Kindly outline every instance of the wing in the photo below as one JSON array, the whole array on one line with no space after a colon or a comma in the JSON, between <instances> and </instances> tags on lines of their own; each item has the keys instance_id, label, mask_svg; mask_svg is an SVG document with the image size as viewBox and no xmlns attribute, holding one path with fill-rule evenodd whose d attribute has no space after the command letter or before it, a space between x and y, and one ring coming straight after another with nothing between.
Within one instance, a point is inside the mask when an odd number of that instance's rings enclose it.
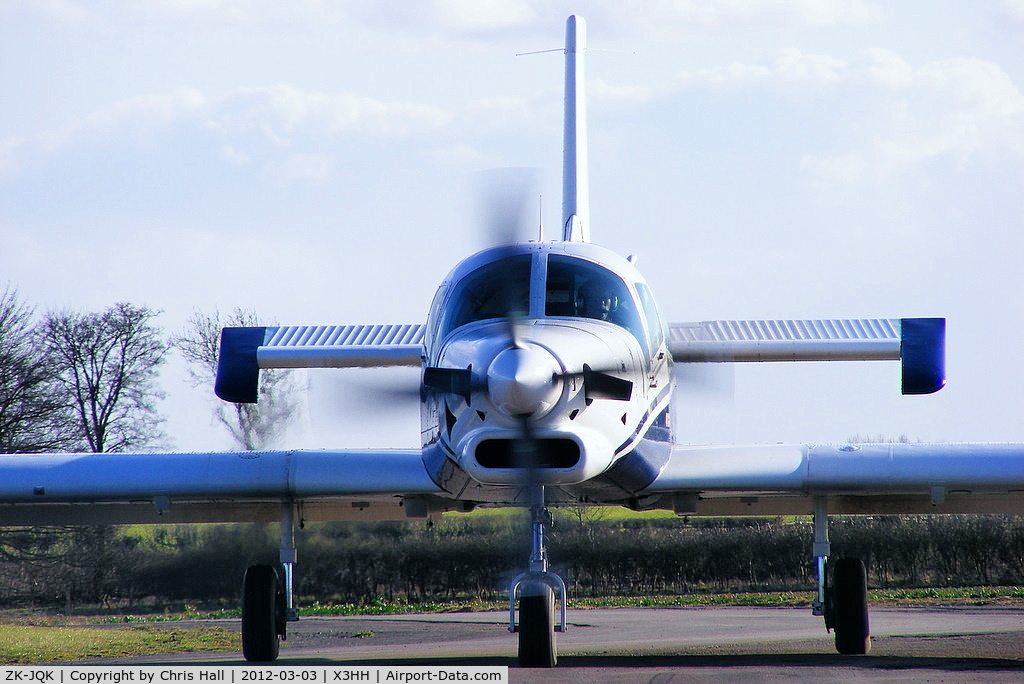
<instances>
[{"instance_id":1,"label":"wing","mask_svg":"<svg viewBox=\"0 0 1024 684\"><path fill-rule=\"evenodd\" d=\"M418 517L427 511L418 503L441 491L426 472L420 449L411 450L315 450L190 453L113 453L14 455L0 458L0 525L279 521L282 503L299 502L304 520L334 520Z\"/></svg>"},{"instance_id":2,"label":"wing","mask_svg":"<svg viewBox=\"0 0 1024 684\"><path fill-rule=\"evenodd\" d=\"M0 524L45 524L279 521L282 503L299 502L305 520L338 520L416 517L426 514L429 497L441 491L426 472L421 449L402 450L268 451L257 452L68 454L13 455L0 458ZM357 325L349 326L253 327L223 329L216 390L219 397L231 402L256 402L260 368L419 366L423 352L423 325Z\"/></svg>"},{"instance_id":3,"label":"wing","mask_svg":"<svg viewBox=\"0 0 1024 684\"><path fill-rule=\"evenodd\" d=\"M771 320L707 321L696 323L677 323L669 326L669 350L676 362L759 362L782 361L896 360L902 360L903 394L926 394L936 392L945 385L944 358L945 318L905 318L897 319Z\"/></svg>"},{"instance_id":4,"label":"wing","mask_svg":"<svg viewBox=\"0 0 1024 684\"><path fill-rule=\"evenodd\" d=\"M674 445L662 471L642 493L672 492L676 512L715 515L811 514L815 497L827 496L831 513L1024 512L1024 444L885 444L834 446L774 445L703 447ZM927 394L943 388L945 320L938 317L891 319L716 321L674 324L669 327L669 346L675 362L755 362L778 361L901 360L904 394Z\"/></svg>"},{"instance_id":5,"label":"wing","mask_svg":"<svg viewBox=\"0 0 1024 684\"><path fill-rule=\"evenodd\" d=\"M828 497L831 513L869 514L902 513L1024 513L1024 444L945 444L901 443L889 444L825 446L791 445L718 446L673 446L668 462L641 495L672 492L675 511L681 514L724 515L756 515L811 514L815 497Z\"/></svg>"},{"instance_id":6,"label":"wing","mask_svg":"<svg viewBox=\"0 0 1024 684\"><path fill-rule=\"evenodd\" d=\"M222 400L238 403L255 403L257 399L259 370L269 368L327 368L417 366L422 365L424 325L347 325L343 326L292 326L223 328L215 392Z\"/></svg>"}]
</instances>

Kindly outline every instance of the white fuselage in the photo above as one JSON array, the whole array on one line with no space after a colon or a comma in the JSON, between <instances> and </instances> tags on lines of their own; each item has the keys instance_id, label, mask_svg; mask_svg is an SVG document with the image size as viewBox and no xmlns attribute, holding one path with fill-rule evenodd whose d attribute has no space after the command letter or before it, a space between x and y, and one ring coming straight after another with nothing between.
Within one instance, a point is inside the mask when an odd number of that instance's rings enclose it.
<instances>
[{"instance_id":1,"label":"white fuselage","mask_svg":"<svg viewBox=\"0 0 1024 684\"><path fill-rule=\"evenodd\" d=\"M523 243L482 251L458 265L439 288L427 322L425 345L428 368L457 370L470 379L467 391L429 391L424 398L423 447L439 446L451 460L475 482L486 485L507 485L522 482L526 470L544 484L575 485L599 476L628 454L667 410L671 396L671 360L667 351L664 328L643 278L628 260L588 242ZM530 452L523 454L523 440L528 438Z\"/></svg>"}]
</instances>

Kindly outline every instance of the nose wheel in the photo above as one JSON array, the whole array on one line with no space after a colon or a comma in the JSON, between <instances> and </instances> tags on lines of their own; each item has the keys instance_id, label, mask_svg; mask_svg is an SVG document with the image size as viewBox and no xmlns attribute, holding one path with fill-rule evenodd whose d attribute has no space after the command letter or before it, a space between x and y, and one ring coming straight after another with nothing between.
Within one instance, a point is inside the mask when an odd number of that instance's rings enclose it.
<instances>
[{"instance_id":1,"label":"nose wheel","mask_svg":"<svg viewBox=\"0 0 1024 684\"><path fill-rule=\"evenodd\" d=\"M542 486L536 485L531 509L532 547L529 570L519 575L512 581L509 591L510 631L519 633L518 657L520 668L551 668L557 664L557 647L555 633L566 631L566 586L561 577L548 571L543 527L550 517L543 501L544 495ZM556 593L558 598L559 616L557 622L555 617ZM519 609L518 624L516 620L516 608L517 598Z\"/></svg>"},{"instance_id":2,"label":"nose wheel","mask_svg":"<svg viewBox=\"0 0 1024 684\"><path fill-rule=\"evenodd\" d=\"M521 667L538 668L553 668L557 662L557 650L555 636L554 607L554 593L551 587L542 582L532 582L523 586L519 602L520 611L518 659Z\"/></svg>"}]
</instances>

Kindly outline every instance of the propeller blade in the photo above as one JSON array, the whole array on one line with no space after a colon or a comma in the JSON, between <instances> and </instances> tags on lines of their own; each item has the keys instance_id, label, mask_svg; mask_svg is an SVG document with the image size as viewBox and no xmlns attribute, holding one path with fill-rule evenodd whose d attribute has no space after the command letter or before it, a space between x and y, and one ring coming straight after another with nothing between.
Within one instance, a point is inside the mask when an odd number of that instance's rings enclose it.
<instances>
[{"instance_id":1,"label":"propeller blade","mask_svg":"<svg viewBox=\"0 0 1024 684\"><path fill-rule=\"evenodd\" d=\"M673 367L673 374L677 387L689 395L696 395L703 399L731 405L735 399L736 368L735 364L725 363L687 363L675 363Z\"/></svg>"},{"instance_id":2,"label":"propeller blade","mask_svg":"<svg viewBox=\"0 0 1024 684\"><path fill-rule=\"evenodd\" d=\"M426 367L423 373L423 386L425 390L461 396L470 404L472 392L476 389L473 382L472 371L472 365L465 369Z\"/></svg>"},{"instance_id":3,"label":"propeller blade","mask_svg":"<svg viewBox=\"0 0 1024 684\"><path fill-rule=\"evenodd\" d=\"M526 167L490 169L479 174L480 215L483 224L490 232L490 244L495 245L505 245L524 241L530 238L528 227L528 209L539 180L539 169Z\"/></svg>"},{"instance_id":4,"label":"propeller blade","mask_svg":"<svg viewBox=\"0 0 1024 684\"><path fill-rule=\"evenodd\" d=\"M528 219L528 205L539 180L539 170L535 168L520 167L490 169L479 175L479 185L481 220L489 232L492 245L511 245L529 240ZM504 299L504 310L507 314L507 333L511 346L521 348L520 336L517 327L517 321L529 312L520 310L523 303L529 301L522 293L529 284L515 280L516 273L505 271L502 287Z\"/></svg>"},{"instance_id":5,"label":"propeller blade","mask_svg":"<svg viewBox=\"0 0 1024 684\"><path fill-rule=\"evenodd\" d=\"M520 431L513 443L514 455L514 462L524 475L520 484L530 493L531 498L539 485L540 453L538 443L530 424L528 416L520 416Z\"/></svg>"},{"instance_id":6,"label":"propeller blade","mask_svg":"<svg viewBox=\"0 0 1024 684\"><path fill-rule=\"evenodd\" d=\"M588 364L583 364L583 371L584 391L587 399L598 398L622 401L630 401L634 384L631 381L616 377L602 371L592 369Z\"/></svg>"}]
</instances>

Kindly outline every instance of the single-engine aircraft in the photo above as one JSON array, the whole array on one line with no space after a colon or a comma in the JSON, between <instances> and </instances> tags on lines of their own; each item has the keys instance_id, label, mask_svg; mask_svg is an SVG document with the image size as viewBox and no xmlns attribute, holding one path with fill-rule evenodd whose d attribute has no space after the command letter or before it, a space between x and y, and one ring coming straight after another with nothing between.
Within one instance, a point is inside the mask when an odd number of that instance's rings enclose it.
<instances>
[{"instance_id":1,"label":"single-engine aircraft","mask_svg":"<svg viewBox=\"0 0 1024 684\"><path fill-rule=\"evenodd\" d=\"M296 527L303 521L414 518L484 506L520 506L530 510L532 551L509 588L509 630L518 634L518 657L522 666L549 667L556 665L556 633L566 629L566 585L548 566L545 537L549 506L614 505L637 509L669 509L680 515L813 515L817 590L812 613L822 616L840 654L865 654L870 645L865 567L859 558L829 558L829 514L1024 512L1024 444L937 444L696 446L676 443L670 419L674 363L899 360L904 394L929 394L943 388L945 319L753 320L664 324L650 289L632 261L590 242L583 58L586 50L584 20L571 16L566 29L562 239L502 244L460 261L439 286L424 324L224 328L215 393L228 402L255 402L261 368L420 367L421 448L127 454L123 453L15 455L0 459L0 525L281 521L280 564L250 566L243 579L242 645L246 660L274 661L289 622L299 619L293 593Z\"/></svg>"}]
</instances>

